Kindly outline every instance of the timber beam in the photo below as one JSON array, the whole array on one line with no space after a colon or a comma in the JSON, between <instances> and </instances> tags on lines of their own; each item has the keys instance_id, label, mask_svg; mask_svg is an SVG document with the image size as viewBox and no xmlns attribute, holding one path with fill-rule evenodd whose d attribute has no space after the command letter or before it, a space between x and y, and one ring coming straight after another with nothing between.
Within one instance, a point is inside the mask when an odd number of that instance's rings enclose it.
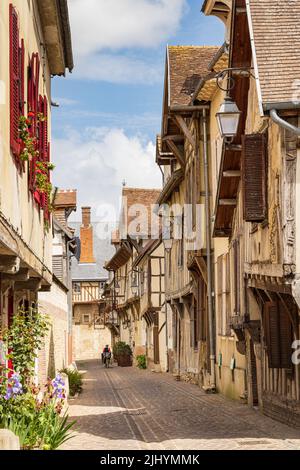
<instances>
[{"instance_id":1,"label":"timber beam","mask_svg":"<svg viewBox=\"0 0 300 470\"><path fill-rule=\"evenodd\" d=\"M183 169L185 166L185 162L184 155L172 139L167 139L166 142L169 148L173 153L176 159Z\"/></svg>"},{"instance_id":2,"label":"timber beam","mask_svg":"<svg viewBox=\"0 0 300 470\"><path fill-rule=\"evenodd\" d=\"M222 206L236 206L237 204L237 200L235 199L220 199L219 201L219 205Z\"/></svg>"},{"instance_id":3,"label":"timber beam","mask_svg":"<svg viewBox=\"0 0 300 470\"><path fill-rule=\"evenodd\" d=\"M2 274L2 280L13 281L28 281L30 276L29 275L29 269L25 268L21 268L16 274Z\"/></svg>"},{"instance_id":4,"label":"timber beam","mask_svg":"<svg viewBox=\"0 0 300 470\"><path fill-rule=\"evenodd\" d=\"M237 170L238 171L232 170L228 170L223 172L223 177L226 178L240 178L241 176L241 172Z\"/></svg>"},{"instance_id":5,"label":"timber beam","mask_svg":"<svg viewBox=\"0 0 300 470\"><path fill-rule=\"evenodd\" d=\"M19 281L15 283L14 288L15 291L19 291L28 290L33 292L37 292L41 287L41 282L43 281L39 278L29 278L29 280L27 281Z\"/></svg>"},{"instance_id":6,"label":"timber beam","mask_svg":"<svg viewBox=\"0 0 300 470\"><path fill-rule=\"evenodd\" d=\"M1 273L10 274L14 274L18 272L20 268L20 258L16 256L4 255L0 255L0 271Z\"/></svg>"},{"instance_id":7,"label":"timber beam","mask_svg":"<svg viewBox=\"0 0 300 470\"><path fill-rule=\"evenodd\" d=\"M196 149L196 142L183 117L178 115L174 115L174 118L173 118L176 123L182 131L189 142L192 145L193 149Z\"/></svg>"},{"instance_id":8,"label":"timber beam","mask_svg":"<svg viewBox=\"0 0 300 470\"><path fill-rule=\"evenodd\" d=\"M184 135L180 134L176 135L168 135L163 138L163 141L172 140L174 142L183 142L184 140Z\"/></svg>"}]
</instances>

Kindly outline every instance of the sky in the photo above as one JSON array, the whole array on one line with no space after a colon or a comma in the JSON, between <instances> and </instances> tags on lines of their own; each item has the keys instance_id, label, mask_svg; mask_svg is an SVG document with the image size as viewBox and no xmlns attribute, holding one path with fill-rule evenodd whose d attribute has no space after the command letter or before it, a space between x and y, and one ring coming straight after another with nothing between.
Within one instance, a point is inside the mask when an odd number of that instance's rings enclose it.
<instances>
[{"instance_id":1,"label":"sky","mask_svg":"<svg viewBox=\"0 0 300 470\"><path fill-rule=\"evenodd\" d=\"M121 191L123 182L130 187L160 188L162 183L161 173L155 162L155 136L160 132L166 45L221 45L224 41L224 26L216 17L205 17L201 12L202 0L69 0L69 7L75 67L72 74L67 74L65 78L54 78L52 84L52 100L60 104L59 108L52 108L52 158L56 166L53 176L53 184L62 189L78 189L78 210L73 220L80 220L80 206L91 206L94 220L115 220L118 216Z\"/></svg>"}]
</instances>

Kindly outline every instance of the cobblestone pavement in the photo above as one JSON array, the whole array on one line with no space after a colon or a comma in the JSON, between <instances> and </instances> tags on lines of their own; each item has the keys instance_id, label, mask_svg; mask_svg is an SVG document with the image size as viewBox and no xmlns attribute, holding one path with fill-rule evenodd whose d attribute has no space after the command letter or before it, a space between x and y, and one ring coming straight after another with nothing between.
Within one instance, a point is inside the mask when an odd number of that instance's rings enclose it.
<instances>
[{"instance_id":1,"label":"cobblestone pavement","mask_svg":"<svg viewBox=\"0 0 300 470\"><path fill-rule=\"evenodd\" d=\"M153 373L132 368L121 368L115 367L105 370L98 360L79 364L79 369L85 371L83 392L80 397L70 402L70 415L77 420L75 437L64 445L62 449L73 450L202 450L210 449L221 450L225 449L242 450L256 449L293 450L300 450L300 432L270 419L244 405L226 399L220 395L207 395L198 387L194 385L175 381L171 375Z\"/></svg>"}]
</instances>

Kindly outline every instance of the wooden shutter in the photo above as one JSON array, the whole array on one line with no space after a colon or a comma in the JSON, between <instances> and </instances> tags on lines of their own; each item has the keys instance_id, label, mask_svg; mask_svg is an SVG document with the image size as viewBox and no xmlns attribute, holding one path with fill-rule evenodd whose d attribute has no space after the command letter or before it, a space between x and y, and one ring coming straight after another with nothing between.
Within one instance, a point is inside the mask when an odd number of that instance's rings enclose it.
<instances>
[{"instance_id":1,"label":"wooden shutter","mask_svg":"<svg viewBox=\"0 0 300 470\"><path fill-rule=\"evenodd\" d=\"M30 119L32 124L30 130L31 136L36 138L36 149L40 150L39 149L38 132L37 125L38 103L39 78L40 74L40 61L38 52L31 55L30 63L28 69L28 113L31 113L32 115ZM40 195L35 189L36 163L38 159L35 157L30 161L29 176L29 186L30 190L34 193L34 197L37 203L40 204Z\"/></svg>"},{"instance_id":2,"label":"wooden shutter","mask_svg":"<svg viewBox=\"0 0 300 470\"><path fill-rule=\"evenodd\" d=\"M244 219L248 222L261 222L265 220L267 216L267 172L266 161L267 139L265 134L253 134L251 135L244 135L242 139L242 172L243 186L244 208Z\"/></svg>"},{"instance_id":3,"label":"wooden shutter","mask_svg":"<svg viewBox=\"0 0 300 470\"><path fill-rule=\"evenodd\" d=\"M279 327L280 329L279 321L278 308L278 304L275 302L269 302L265 304L265 333L267 344L267 348L269 363L269 368L280 368L281 363L280 358Z\"/></svg>"},{"instance_id":4,"label":"wooden shutter","mask_svg":"<svg viewBox=\"0 0 300 470\"><path fill-rule=\"evenodd\" d=\"M53 272L56 277L60 280L63 281L63 257L61 256L53 256L52 262Z\"/></svg>"},{"instance_id":5,"label":"wooden shutter","mask_svg":"<svg viewBox=\"0 0 300 470\"><path fill-rule=\"evenodd\" d=\"M12 4L9 5L9 38L10 46L9 44L10 54L10 147L15 158L18 159L20 152L19 131L20 105L20 86L19 82L20 74L20 63L19 36L18 15Z\"/></svg>"},{"instance_id":6,"label":"wooden shutter","mask_svg":"<svg viewBox=\"0 0 300 470\"><path fill-rule=\"evenodd\" d=\"M40 76L40 61L38 52L31 55L30 63L28 69L28 112L33 113L33 117L31 117L32 126L31 127L31 135L37 137L37 124L38 102L39 76Z\"/></svg>"},{"instance_id":7,"label":"wooden shutter","mask_svg":"<svg viewBox=\"0 0 300 470\"><path fill-rule=\"evenodd\" d=\"M25 94L24 89L25 91L25 82L24 84L25 76L25 50L24 41L22 38L21 43L19 50L19 114L24 115Z\"/></svg>"},{"instance_id":8,"label":"wooden shutter","mask_svg":"<svg viewBox=\"0 0 300 470\"><path fill-rule=\"evenodd\" d=\"M265 306L265 322L264 320L265 335L267 342L267 346L269 361L269 368L279 368L290 369L292 366L292 349L293 333L291 321L282 302L268 302Z\"/></svg>"},{"instance_id":9,"label":"wooden shutter","mask_svg":"<svg viewBox=\"0 0 300 470\"><path fill-rule=\"evenodd\" d=\"M288 369L292 368L292 356L293 352L292 348L293 336L293 331L291 322L288 314L282 302L279 302L279 320L280 326L279 335L281 358L281 368Z\"/></svg>"}]
</instances>

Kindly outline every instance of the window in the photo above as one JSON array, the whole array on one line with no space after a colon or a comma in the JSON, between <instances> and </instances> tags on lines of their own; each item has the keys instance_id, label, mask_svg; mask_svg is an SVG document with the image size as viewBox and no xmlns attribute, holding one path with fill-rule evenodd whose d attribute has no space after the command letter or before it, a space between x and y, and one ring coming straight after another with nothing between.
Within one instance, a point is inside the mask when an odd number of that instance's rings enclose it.
<instances>
[{"instance_id":1,"label":"window","mask_svg":"<svg viewBox=\"0 0 300 470\"><path fill-rule=\"evenodd\" d=\"M81 294L81 284L79 283L74 283L73 286L73 290L75 294Z\"/></svg>"},{"instance_id":2,"label":"window","mask_svg":"<svg viewBox=\"0 0 300 470\"><path fill-rule=\"evenodd\" d=\"M9 11L9 34L10 68L10 144L11 150L18 168L22 168L23 164L20 159L21 147L21 142L19 136L19 124L20 118L24 113L24 64L25 56L24 41L19 39L19 19L17 11L12 4L10 4Z\"/></svg>"},{"instance_id":3,"label":"window","mask_svg":"<svg viewBox=\"0 0 300 470\"><path fill-rule=\"evenodd\" d=\"M279 301L273 302L266 302L264 310L264 333L267 349L269 368L286 369L292 369L292 357L293 327L289 315L283 302Z\"/></svg>"},{"instance_id":4,"label":"window","mask_svg":"<svg viewBox=\"0 0 300 470\"><path fill-rule=\"evenodd\" d=\"M85 324L89 324L90 322L90 315L88 314L84 314L83 317L83 323Z\"/></svg>"}]
</instances>

